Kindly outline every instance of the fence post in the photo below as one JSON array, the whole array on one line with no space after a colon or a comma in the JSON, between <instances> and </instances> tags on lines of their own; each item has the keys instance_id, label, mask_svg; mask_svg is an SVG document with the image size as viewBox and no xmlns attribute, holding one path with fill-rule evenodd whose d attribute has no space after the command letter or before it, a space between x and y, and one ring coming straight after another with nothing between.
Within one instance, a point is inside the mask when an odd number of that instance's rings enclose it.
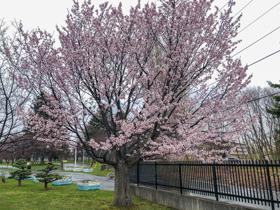
<instances>
[{"instance_id":1,"label":"fence post","mask_svg":"<svg viewBox=\"0 0 280 210\"><path fill-rule=\"evenodd\" d=\"M140 177L139 174L140 176L139 171L139 164L140 164L138 160L137 165L137 186L139 186L140 181Z\"/></svg>"},{"instance_id":2,"label":"fence post","mask_svg":"<svg viewBox=\"0 0 280 210\"><path fill-rule=\"evenodd\" d=\"M212 168L213 182L214 186L214 190L216 201L219 201L218 193L217 180L216 169L216 165L215 161L213 161Z\"/></svg>"},{"instance_id":3,"label":"fence post","mask_svg":"<svg viewBox=\"0 0 280 210\"><path fill-rule=\"evenodd\" d=\"M269 187L268 191L269 189L270 196L271 206L272 210L275 210L275 208L273 194L272 185L271 180L269 168L269 163L266 159L265 162L265 163L267 175L268 187Z\"/></svg>"},{"instance_id":4,"label":"fence post","mask_svg":"<svg viewBox=\"0 0 280 210\"><path fill-rule=\"evenodd\" d=\"M183 192L182 179L181 164L181 163L179 163L179 173L180 187L180 192L182 195Z\"/></svg>"},{"instance_id":5,"label":"fence post","mask_svg":"<svg viewBox=\"0 0 280 210\"><path fill-rule=\"evenodd\" d=\"M156 185L158 185L157 182L157 162L155 160L155 184L156 190L158 186Z\"/></svg>"}]
</instances>

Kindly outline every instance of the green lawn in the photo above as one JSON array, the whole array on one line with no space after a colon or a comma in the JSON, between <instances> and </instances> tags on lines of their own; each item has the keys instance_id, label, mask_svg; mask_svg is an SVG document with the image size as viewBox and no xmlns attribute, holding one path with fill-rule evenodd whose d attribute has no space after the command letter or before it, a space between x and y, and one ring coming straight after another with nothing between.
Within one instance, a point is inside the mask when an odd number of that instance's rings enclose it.
<instances>
[{"instance_id":1,"label":"green lawn","mask_svg":"<svg viewBox=\"0 0 280 210\"><path fill-rule=\"evenodd\" d=\"M94 171L90 173L97 176L106 176L110 174L111 173L113 173L113 170L111 169L101 170L101 164L97 162L97 163L94 164L92 168L93 170Z\"/></svg>"},{"instance_id":2,"label":"green lawn","mask_svg":"<svg viewBox=\"0 0 280 210\"><path fill-rule=\"evenodd\" d=\"M0 210L122 210L128 210L128 208L116 208L112 206L113 192L107 191L77 191L75 185L65 186L58 187L50 186L50 190L46 191L43 188L42 184L38 183L34 183L30 181L24 181L22 187L18 187L16 181L8 179L6 184L0 183ZM171 209L146 201L142 200L138 198L134 198L134 205L130 210L169 210Z\"/></svg>"}]
</instances>

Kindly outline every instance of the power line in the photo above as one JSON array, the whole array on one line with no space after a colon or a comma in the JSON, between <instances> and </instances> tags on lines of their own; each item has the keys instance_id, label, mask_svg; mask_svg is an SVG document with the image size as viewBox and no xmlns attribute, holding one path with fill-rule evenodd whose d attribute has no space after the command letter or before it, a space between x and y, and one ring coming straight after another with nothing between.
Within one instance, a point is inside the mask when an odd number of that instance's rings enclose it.
<instances>
[{"instance_id":1,"label":"power line","mask_svg":"<svg viewBox=\"0 0 280 210\"><path fill-rule=\"evenodd\" d=\"M232 56L234 57L240 53L246 50L256 44L262 40L276 31L280 29L280 26L277 27L271 31L255 41L239 51Z\"/></svg>"},{"instance_id":2,"label":"power line","mask_svg":"<svg viewBox=\"0 0 280 210\"><path fill-rule=\"evenodd\" d=\"M228 2L222 6L219 10L220 12L227 4L228 6Z\"/></svg>"},{"instance_id":3,"label":"power line","mask_svg":"<svg viewBox=\"0 0 280 210\"><path fill-rule=\"evenodd\" d=\"M259 59L256 61L248 65L248 67L252 66L270 57L278 53L280 53L280 49L276 51L260 59Z\"/></svg>"},{"instance_id":4,"label":"power line","mask_svg":"<svg viewBox=\"0 0 280 210\"><path fill-rule=\"evenodd\" d=\"M237 16L239 14L247 7L255 0L252 0L250 1L237 12L235 14L233 17ZM228 0L228 2L223 5L219 10L220 12L223 8L227 7L225 6L229 4L232 3L232 0Z\"/></svg>"},{"instance_id":5,"label":"power line","mask_svg":"<svg viewBox=\"0 0 280 210\"><path fill-rule=\"evenodd\" d=\"M252 66L270 57L278 53L280 53L280 49L276 51L260 59L259 59L248 65L246 66L248 67ZM209 84L208 85L208 86L212 86L219 83L221 81L215 81ZM189 93L191 94L193 94L199 91L197 90L196 91Z\"/></svg>"},{"instance_id":6,"label":"power line","mask_svg":"<svg viewBox=\"0 0 280 210\"><path fill-rule=\"evenodd\" d=\"M256 98L250 100L245 102L245 103L249 103L259 100L269 97L273 97L272 96L280 94L280 90L279 92L277 92L263 96Z\"/></svg>"},{"instance_id":7,"label":"power line","mask_svg":"<svg viewBox=\"0 0 280 210\"><path fill-rule=\"evenodd\" d=\"M280 90L279 92L277 92L266 95L261 96L257 98L255 98L245 101L241 103L240 104L240 105L252 103L252 102L260 100L265 98L272 97L272 96L280 94ZM231 106L233 107L229 107L231 108L235 108L237 106Z\"/></svg>"},{"instance_id":8,"label":"power line","mask_svg":"<svg viewBox=\"0 0 280 210\"><path fill-rule=\"evenodd\" d=\"M233 17L237 16L239 14L247 7L255 0L252 0L250 1L237 12L236 13Z\"/></svg>"},{"instance_id":9,"label":"power line","mask_svg":"<svg viewBox=\"0 0 280 210\"><path fill-rule=\"evenodd\" d=\"M277 3L269 9L255 19L243 28L238 32L239 34L245 30L256 22L267 14L272 10L278 6L279 4L280 6L280 2Z\"/></svg>"}]
</instances>

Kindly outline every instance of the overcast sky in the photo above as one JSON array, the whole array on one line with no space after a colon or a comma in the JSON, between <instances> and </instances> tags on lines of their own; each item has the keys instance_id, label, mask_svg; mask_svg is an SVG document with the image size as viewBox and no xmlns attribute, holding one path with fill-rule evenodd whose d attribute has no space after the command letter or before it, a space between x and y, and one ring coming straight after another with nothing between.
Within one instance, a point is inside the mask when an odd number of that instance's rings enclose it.
<instances>
[{"instance_id":1,"label":"overcast sky","mask_svg":"<svg viewBox=\"0 0 280 210\"><path fill-rule=\"evenodd\" d=\"M21 20L26 28L31 29L39 26L51 32L55 32L55 26L64 24L65 17L72 4L72 0L0 0L0 18L4 18L7 23L14 20ZM242 41L237 50L238 51L242 49L279 26L280 26L280 4L279 4L265 16L249 27L240 34L239 37ZM251 85L262 86L267 85L266 81L279 82L280 80L280 53L279 53L271 57L250 67L249 71L253 76ZM275 51L280 49L280 27L279 29L264 39L253 46L242 52L238 55L244 64L250 64L259 59ZM267 10L279 2L279 0L238 0L234 9L235 13L236 13L248 3L250 3L242 12L243 16L241 20L241 29L251 22ZM127 12L131 5L135 5L139 0L121 0L122 4ZM220 7L226 3L226 0L215 0L214 3ZM105 0L91 0L97 5ZM109 0L110 3L117 4L120 0ZM142 0L143 4L149 0Z\"/></svg>"}]
</instances>

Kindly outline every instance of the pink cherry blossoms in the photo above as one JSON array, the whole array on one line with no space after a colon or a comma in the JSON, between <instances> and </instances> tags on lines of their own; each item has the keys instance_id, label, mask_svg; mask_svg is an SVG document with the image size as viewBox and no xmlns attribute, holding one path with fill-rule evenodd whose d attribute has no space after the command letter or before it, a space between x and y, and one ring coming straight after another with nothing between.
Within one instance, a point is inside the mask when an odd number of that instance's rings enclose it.
<instances>
[{"instance_id":1,"label":"pink cherry blossoms","mask_svg":"<svg viewBox=\"0 0 280 210\"><path fill-rule=\"evenodd\" d=\"M62 147L63 144L69 144L69 133L65 126L67 121L67 116L62 110L60 103L53 97L45 93L41 93L41 98L37 98L35 103L41 104L36 108L36 111L34 107L29 109L27 112L27 115L23 115L23 112L18 114L22 114L25 125L25 129L34 134L34 138L39 141L45 142L50 145L54 146L58 148Z\"/></svg>"},{"instance_id":2,"label":"pink cherry blossoms","mask_svg":"<svg viewBox=\"0 0 280 210\"><path fill-rule=\"evenodd\" d=\"M116 8L106 3L96 8L88 0L81 5L76 1L67 17L65 25L58 28L59 38L59 45L55 44L53 36L39 29L26 33L22 26L18 26L18 39L12 51L20 49L24 52L19 64L18 80L23 87L34 91L43 90L52 97L59 95L60 103L63 109L59 109L54 102L52 110L43 110L58 120L53 122L43 119L38 120L31 115L30 126L39 130L43 124L52 135L56 136L50 140L57 141L57 136L63 136L66 128L75 135L86 146L90 146L92 157L101 162L117 165L119 160L125 160L129 165L143 158L189 155L202 157L211 156L223 151L222 146L233 142L235 135L243 131L242 115L244 111L241 105L244 101L240 93L247 85L250 79L239 59L235 59L231 56L239 41L235 41L240 20L232 17L230 4L226 10L220 11L212 6L212 0L162 0L157 2L131 8L129 14L123 13L121 4ZM105 129L107 137L105 141L87 138L87 125L90 119L95 119Z\"/></svg>"}]
</instances>

